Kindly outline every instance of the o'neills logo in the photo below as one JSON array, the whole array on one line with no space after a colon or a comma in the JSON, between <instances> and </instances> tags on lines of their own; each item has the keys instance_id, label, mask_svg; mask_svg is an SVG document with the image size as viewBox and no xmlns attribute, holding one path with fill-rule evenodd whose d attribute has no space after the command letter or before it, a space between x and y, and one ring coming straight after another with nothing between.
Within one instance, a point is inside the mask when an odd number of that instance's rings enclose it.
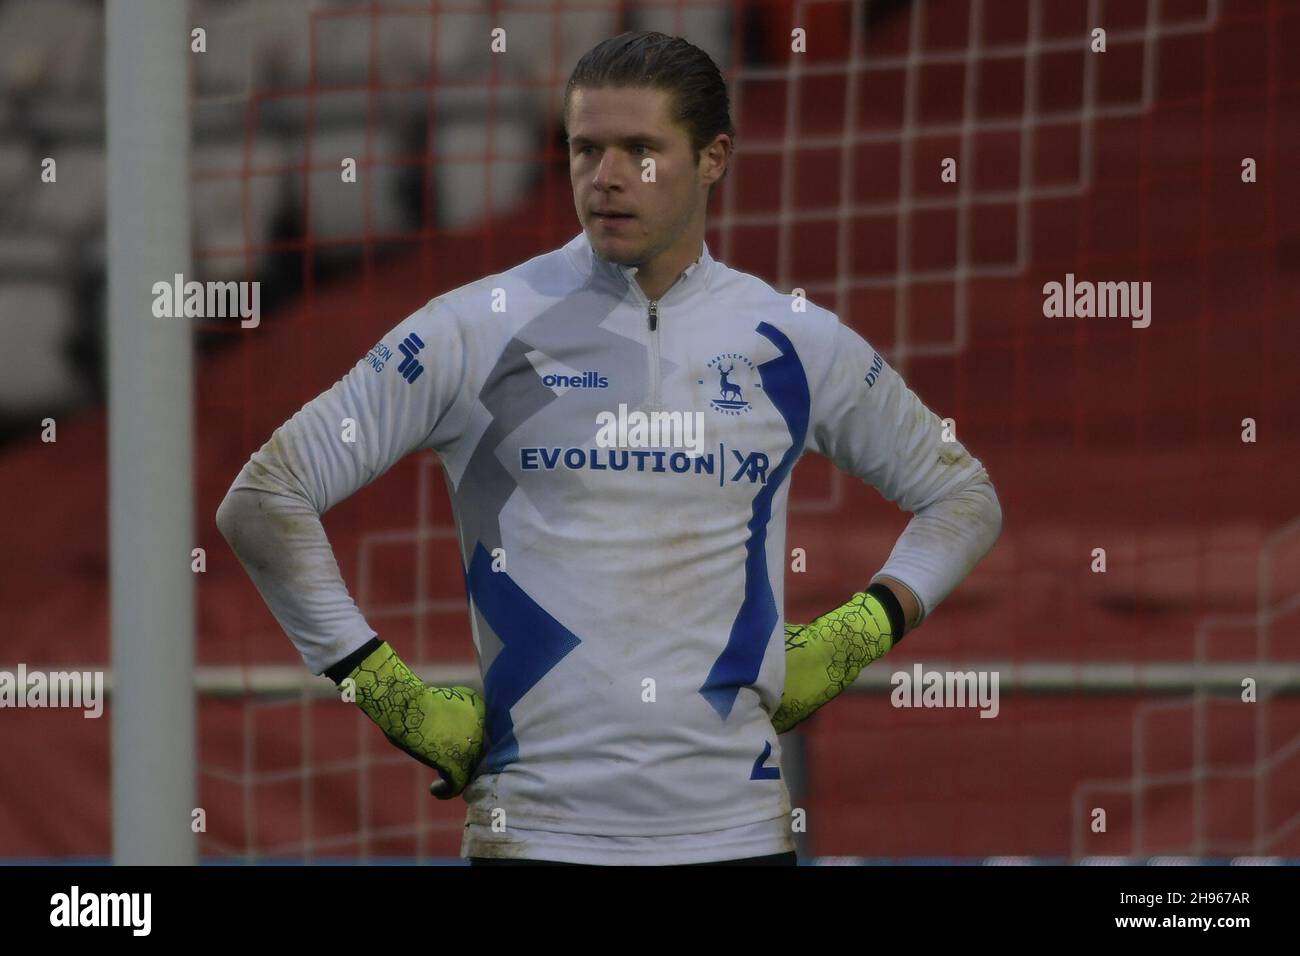
<instances>
[{"instance_id":1,"label":"o'neills logo","mask_svg":"<svg viewBox=\"0 0 1300 956\"><path fill-rule=\"evenodd\" d=\"M553 388L560 387L593 389L598 388L604 389L610 385L607 377L595 371L586 371L579 375L549 374L543 376L542 381L545 386Z\"/></svg>"}]
</instances>

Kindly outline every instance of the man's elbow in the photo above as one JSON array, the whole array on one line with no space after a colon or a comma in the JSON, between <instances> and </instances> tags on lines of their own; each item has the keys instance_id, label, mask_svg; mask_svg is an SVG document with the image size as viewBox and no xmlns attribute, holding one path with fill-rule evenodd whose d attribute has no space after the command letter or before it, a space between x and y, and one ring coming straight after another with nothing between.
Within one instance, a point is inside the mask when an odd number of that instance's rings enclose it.
<instances>
[{"instance_id":1,"label":"man's elbow","mask_svg":"<svg viewBox=\"0 0 1300 956\"><path fill-rule=\"evenodd\" d=\"M268 524L263 492L246 488L230 489L217 509L215 520L217 527L237 559L249 574L267 572L273 567L275 554L283 552L283 542L276 539L273 524Z\"/></svg>"},{"instance_id":2,"label":"man's elbow","mask_svg":"<svg viewBox=\"0 0 1300 956\"><path fill-rule=\"evenodd\" d=\"M990 502L990 510L988 518L994 540L999 536L1003 525L1003 511L998 496L990 480L987 491Z\"/></svg>"},{"instance_id":3,"label":"man's elbow","mask_svg":"<svg viewBox=\"0 0 1300 956\"><path fill-rule=\"evenodd\" d=\"M943 499L946 503L944 510L949 520L953 522L952 530L963 534L982 545L981 555L990 550L1000 535L1003 522L1003 510L999 499L987 472L981 470L964 484Z\"/></svg>"},{"instance_id":4,"label":"man's elbow","mask_svg":"<svg viewBox=\"0 0 1300 956\"><path fill-rule=\"evenodd\" d=\"M232 549L238 554L240 541L247 529L250 521L254 520L258 509L256 498L258 493L247 489L238 489L232 488L227 493L219 505L215 514L215 522L218 529Z\"/></svg>"},{"instance_id":5,"label":"man's elbow","mask_svg":"<svg viewBox=\"0 0 1300 956\"><path fill-rule=\"evenodd\" d=\"M981 495L983 502L980 514L984 528L985 553L992 548L1000 536L1003 524L1003 512L1001 504L991 480L985 475L982 481L975 486Z\"/></svg>"}]
</instances>

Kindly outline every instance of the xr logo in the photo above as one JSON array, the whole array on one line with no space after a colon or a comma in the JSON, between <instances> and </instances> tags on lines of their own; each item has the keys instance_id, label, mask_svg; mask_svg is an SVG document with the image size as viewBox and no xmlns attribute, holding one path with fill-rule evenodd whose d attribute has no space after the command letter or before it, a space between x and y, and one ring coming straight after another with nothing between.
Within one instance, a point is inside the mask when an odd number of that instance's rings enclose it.
<instances>
[{"instance_id":1,"label":"xr logo","mask_svg":"<svg viewBox=\"0 0 1300 956\"><path fill-rule=\"evenodd\" d=\"M744 477L748 476L750 483L757 481L765 484L769 461L767 456L761 452L752 452L744 456L740 451L732 449L732 453L739 463L739 467L731 479L734 483Z\"/></svg>"}]
</instances>

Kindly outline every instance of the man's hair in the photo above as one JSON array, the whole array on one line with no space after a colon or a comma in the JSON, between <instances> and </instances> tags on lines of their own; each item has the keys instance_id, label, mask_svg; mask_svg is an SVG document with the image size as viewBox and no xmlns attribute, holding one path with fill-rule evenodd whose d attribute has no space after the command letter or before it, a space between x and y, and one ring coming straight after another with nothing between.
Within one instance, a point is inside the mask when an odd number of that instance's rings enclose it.
<instances>
[{"instance_id":1,"label":"man's hair","mask_svg":"<svg viewBox=\"0 0 1300 956\"><path fill-rule=\"evenodd\" d=\"M575 88L640 87L666 91L670 98L670 118L687 132L697 164L701 152L721 133L727 134L734 144L736 133L731 120L729 98L725 82L717 66L709 55L684 39L652 31L629 31L603 41L584 54L575 67L566 86L563 105L565 130L567 135L569 105L572 92Z\"/></svg>"}]
</instances>

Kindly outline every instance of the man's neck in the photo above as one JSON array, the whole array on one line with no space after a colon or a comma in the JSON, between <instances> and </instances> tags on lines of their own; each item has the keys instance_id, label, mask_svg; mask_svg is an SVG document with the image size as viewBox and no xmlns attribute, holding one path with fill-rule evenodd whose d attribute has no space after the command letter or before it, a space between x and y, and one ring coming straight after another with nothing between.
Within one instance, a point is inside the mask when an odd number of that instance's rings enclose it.
<instances>
[{"instance_id":1,"label":"man's neck","mask_svg":"<svg viewBox=\"0 0 1300 956\"><path fill-rule=\"evenodd\" d=\"M686 245L681 252L667 251L650 264L643 265L638 268L635 278L647 298L653 301L662 297L678 280L683 272L703 255L703 241L701 237L693 243Z\"/></svg>"}]
</instances>

